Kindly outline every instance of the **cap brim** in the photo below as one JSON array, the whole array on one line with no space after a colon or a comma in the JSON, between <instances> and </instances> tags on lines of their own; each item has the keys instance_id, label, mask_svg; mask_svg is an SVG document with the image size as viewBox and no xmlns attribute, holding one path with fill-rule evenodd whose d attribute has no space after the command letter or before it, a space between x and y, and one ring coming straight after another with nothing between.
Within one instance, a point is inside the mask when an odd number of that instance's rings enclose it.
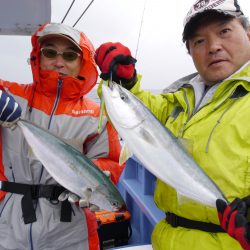
<instances>
[{"instance_id":1,"label":"cap brim","mask_svg":"<svg viewBox=\"0 0 250 250\"><path fill-rule=\"evenodd\" d=\"M40 44L47 40L47 39L59 37L59 38L63 38L69 41L74 45L81 51L82 51L82 49L77 42L68 36L67 36L63 34L57 34L59 33L54 34L50 33L52 34L49 34L42 36L38 38L38 41Z\"/></svg>"},{"instance_id":2,"label":"cap brim","mask_svg":"<svg viewBox=\"0 0 250 250\"><path fill-rule=\"evenodd\" d=\"M196 13L189 18L184 25L184 28L191 22L195 19L201 18L202 16L213 12L226 16L238 17L243 15L243 13L242 12L226 11L218 9L206 9L208 10L204 10Z\"/></svg>"},{"instance_id":3,"label":"cap brim","mask_svg":"<svg viewBox=\"0 0 250 250\"><path fill-rule=\"evenodd\" d=\"M197 26L195 24L199 25L200 20L206 16L206 15L208 16L212 13L214 13L214 15L222 16L227 17L225 16L237 17L242 16L242 14L241 12L237 12L225 11L214 9L208 9L210 10L201 11L203 12L198 12L189 19L185 25L183 31L183 41L186 41L187 35L189 33L195 29L193 26Z\"/></svg>"}]
</instances>

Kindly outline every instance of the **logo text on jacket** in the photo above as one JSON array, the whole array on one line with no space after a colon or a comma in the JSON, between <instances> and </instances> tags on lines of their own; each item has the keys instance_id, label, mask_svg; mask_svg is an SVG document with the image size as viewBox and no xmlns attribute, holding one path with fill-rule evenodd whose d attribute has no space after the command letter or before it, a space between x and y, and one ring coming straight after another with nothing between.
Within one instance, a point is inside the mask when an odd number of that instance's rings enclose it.
<instances>
[{"instance_id":1,"label":"logo text on jacket","mask_svg":"<svg viewBox=\"0 0 250 250\"><path fill-rule=\"evenodd\" d=\"M85 110L72 110L72 113L76 115L87 114L93 114L94 112L94 110L87 110L83 109Z\"/></svg>"}]
</instances>

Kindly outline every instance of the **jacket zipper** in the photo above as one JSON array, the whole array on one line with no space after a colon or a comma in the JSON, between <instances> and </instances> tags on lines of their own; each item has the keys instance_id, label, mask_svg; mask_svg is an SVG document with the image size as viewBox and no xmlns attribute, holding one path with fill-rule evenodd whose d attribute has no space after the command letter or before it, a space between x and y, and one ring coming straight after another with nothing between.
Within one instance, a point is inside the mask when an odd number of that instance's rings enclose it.
<instances>
[{"instance_id":1,"label":"jacket zipper","mask_svg":"<svg viewBox=\"0 0 250 250\"><path fill-rule=\"evenodd\" d=\"M60 79L58 81L58 85L56 97L53 108L51 113L49 122L48 127L48 129L50 129L51 123L55 112L58 105L59 100L61 91L61 89L63 81Z\"/></svg>"},{"instance_id":2,"label":"jacket zipper","mask_svg":"<svg viewBox=\"0 0 250 250\"><path fill-rule=\"evenodd\" d=\"M178 135L179 133L178 137L182 138L184 133L184 128L185 126L191 118L192 116L190 112L190 106L188 101L187 94L185 88L183 89L184 91L184 99L186 103L187 107L188 117L187 119L183 124L180 129Z\"/></svg>"},{"instance_id":3,"label":"jacket zipper","mask_svg":"<svg viewBox=\"0 0 250 250\"><path fill-rule=\"evenodd\" d=\"M211 141L212 135L216 128L220 123L223 117L227 112L233 105L237 100L238 99L234 99L231 104L227 107L221 115L212 129L209 135L208 140L206 145L206 149L205 152L208 153L209 151L209 146ZM214 109L214 110L218 108L220 105L219 106Z\"/></svg>"},{"instance_id":4,"label":"jacket zipper","mask_svg":"<svg viewBox=\"0 0 250 250\"><path fill-rule=\"evenodd\" d=\"M183 124L181 128L179 133L179 137L183 137L184 131L186 129L184 129L186 125L195 114L199 112L199 110L200 110L206 106L210 104L210 102L207 103L201 107L199 107L199 106L202 101L208 90L206 91L205 92L202 97L198 105L197 104L197 108L193 110L192 115L190 112L190 108L186 92L185 88L184 91L184 99L188 108L188 117L187 119ZM217 126L216 124L215 126Z\"/></svg>"},{"instance_id":5,"label":"jacket zipper","mask_svg":"<svg viewBox=\"0 0 250 250\"><path fill-rule=\"evenodd\" d=\"M212 129L209 135L208 140L206 146L205 152L208 153L209 149L209 147L213 133L218 125L219 125L222 119L225 114L230 109L237 99L235 99L224 111L221 115ZM192 117L195 114L202 108L209 104L210 103L208 103L202 107L201 107L196 110L197 111L192 113L194 114L190 114L189 105L186 94L186 91L184 91L184 98L188 107L188 119L184 122L182 127L180 131L181 135L183 138L184 128L189 121ZM223 101L222 103L214 108L214 110L216 109L224 103ZM227 97L226 101L228 99ZM232 95L234 92L231 94Z\"/></svg>"},{"instance_id":6,"label":"jacket zipper","mask_svg":"<svg viewBox=\"0 0 250 250\"><path fill-rule=\"evenodd\" d=\"M233 100L231 104L227 107L221 115L212 129L209 135L206 146L205 152L208 153L209 151L209 147L211 140L213 134L216 128L220 123L225 114L233 105L238 98L237 98ZM218 105L213 108L213 111L217 109L227 101L230 97L231 96L234 94L235 90L230 94L230 96L228 97L222 102ZM209 104L210 102L203 106L203 107ZM196 111L198 112L201 108L200 108Z\"/></svg>"},{"instance_id":7,"label":"jacket zipper","mask_svg":"<svg viewBox=\"0 0 250 250\"><path fill-rule=\"evenodd\" d=\"M55 112L57 108L60 97L61 90L63 81L61 80L63 79L59 79L58 81L58 85L56 97L53 108L51 113L49 122L48 126L48 130L50 129L51 123ZM29 234L30 240L30 249L32 250L34 249L33 242L32 231L32 227L33 223L31 223L30 226ZM39 182L40 182L43 172L44 168L42 164L42 166L41 173ZM37 204L35 204L35 209L36 211Z\"/></svg>"}]
</instances>

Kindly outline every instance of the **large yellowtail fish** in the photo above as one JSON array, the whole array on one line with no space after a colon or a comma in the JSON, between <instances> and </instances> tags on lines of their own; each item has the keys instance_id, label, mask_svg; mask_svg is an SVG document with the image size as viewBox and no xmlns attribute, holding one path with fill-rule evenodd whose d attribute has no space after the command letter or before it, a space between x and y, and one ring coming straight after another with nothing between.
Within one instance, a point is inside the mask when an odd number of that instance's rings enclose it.
<instances>
[{"instance_id":1,"label":"large yellowtail fish","mask_svg":"<svg viewBox=\"0 0 250 250\"><path fill-rule=\"evenodd\" d=\"M178 197L186 197L202 204L214 207L218 198L226 200L220 189L198 165L184 147L172 133L162 125L145 105L136 97L130 92L119 85L113 83L108 87L102 84L102 92L108 115L111 121L118 133L125 142L130 150L139 160L145 167L149 171L158 178L172 187L177 191ZM182 201L187 200L182 198Z\"/></svg>"},{"instance_id":2,"label":"large yellowtail fish","mask_svg":"<svg viewBox=\"0 0 250 250\"><path fill-rule=\"evenodd\" d=\"M86 200L89 204L93 204L104 210L111 211L116 211L121 209L125 209L126 205L121 195L116 187L106 175L90 160L80 152L54 135L43 129L25 120L19 120L18 125L21 129L27 142L36 158L41 162L52 177L61 185L70 191L76 194L80 197Z\"/></svg>"}]
</instances>

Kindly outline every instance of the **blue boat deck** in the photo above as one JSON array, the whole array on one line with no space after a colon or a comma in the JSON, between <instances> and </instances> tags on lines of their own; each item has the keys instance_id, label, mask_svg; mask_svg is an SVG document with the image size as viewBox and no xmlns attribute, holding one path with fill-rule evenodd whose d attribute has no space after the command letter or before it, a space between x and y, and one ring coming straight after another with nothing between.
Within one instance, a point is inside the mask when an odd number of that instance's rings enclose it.
<instances>
[{"instance_id":1,"label":"blue boat deck","mask_svg":"<svg viewBox=\"0 0 250 250\"><path fill-rule=\"evenodd\" d=\"M129 245L138 245L151 244L151 234L156 223L160 220L165 217L164 213L156 207L153 197L154 193L156 180L155 176L145 169L141 163L134 157L132 157L127 161L126 166L122 174L119 182L118 187L121 193L125 200L131 215L132 236L129 241Z\"/></svg>"}]
</instances>

